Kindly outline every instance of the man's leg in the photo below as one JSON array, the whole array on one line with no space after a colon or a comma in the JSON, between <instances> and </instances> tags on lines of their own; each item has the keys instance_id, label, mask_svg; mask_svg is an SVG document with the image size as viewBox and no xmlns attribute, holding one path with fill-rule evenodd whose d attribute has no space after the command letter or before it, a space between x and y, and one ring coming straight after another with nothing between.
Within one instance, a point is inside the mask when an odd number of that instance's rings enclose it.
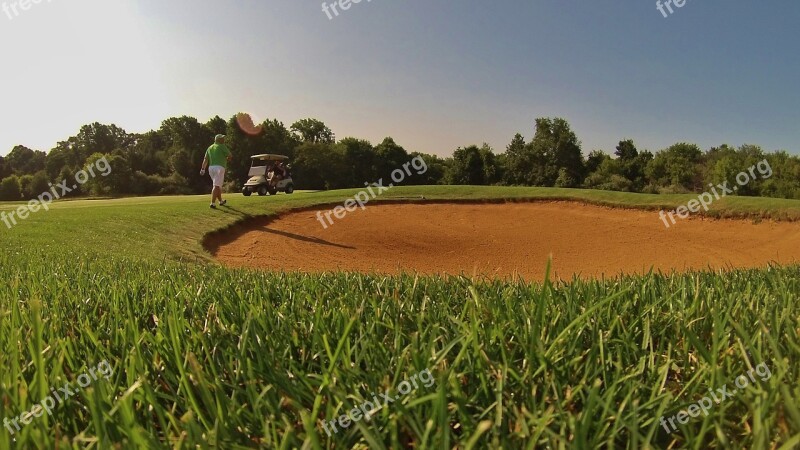
<instances>
[{"instance_id":1,"label":"man's leg","mask_svg":"<svg viewBox=\"0 0 800 450\"><path fill-rule=\"evenodd\" d=\"M218 197L221 205L223 205L227 202L222 198L223 191L223 187L226 170L227 169L222 169L219 178L220 184L218 193Z\"/></svg>"},{"instance_id":2,"label":"man's leg","mask_svg":"<svg viewBox=\"0 0 800 450\"><path fill-rule=\"evenodd\" d=\"M211 176L213 186L212 195L212 207L218 199L221 203L221 177L220 168L215 166L212 171L210 167L209 172Z\"/></svg>"},{"instance_id":3,"label":"man's leg","mask_svg":"<svg viewBox=\"0 0 800 450\"><path fill-rule=\"evenodd\" d=\"M220 187L219 186L215 186L213 190L212 197L212 202L217 202L215 201L221 200L220 189Z\"/></svg>"},{"instance_id":4,"label":"man's leg","mask_svg":"<svg viewBox=\"0 0 800 450\"><path fill-rule=\"evenodd\" d=\"M212 181L211 207L215 207L216 188L216 184L214 180L214 175L213 170L211 166L209 166L208 169L208 175L209 177Z\"/></svg>"}]
</instances>

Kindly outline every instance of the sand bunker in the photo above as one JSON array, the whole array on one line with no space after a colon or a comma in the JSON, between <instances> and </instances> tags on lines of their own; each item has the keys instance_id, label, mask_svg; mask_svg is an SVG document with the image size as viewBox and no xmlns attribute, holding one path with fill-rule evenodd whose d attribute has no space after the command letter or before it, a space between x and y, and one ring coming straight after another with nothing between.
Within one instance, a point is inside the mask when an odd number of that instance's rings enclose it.
<instances>
[{"instance_id":1,"label":"sand bunker","mask_svg":"<svg viewBox=\"0 0 800 450\"><path fill-rule=\"evenodd\" d=\"M245 228L209 239L208 248L226 266L307 272L348 271L391 273L406 271L427 274L460 274L499 277L518 276L530 280L542 280L548 257L552 254L554 275L567 280L576 274L584 278L648 272L651 267L663 271L695 269L720 269L761 267L771 263L789 264L800 261L800 228L799 224L732 220L688 219L666 229L657 212L616 209L565 202L544 203L472 204L430 204L372 205L349 214L324 230L314 211L293 212L276 219L250 222Z\"/></svg>"}]
</instances>

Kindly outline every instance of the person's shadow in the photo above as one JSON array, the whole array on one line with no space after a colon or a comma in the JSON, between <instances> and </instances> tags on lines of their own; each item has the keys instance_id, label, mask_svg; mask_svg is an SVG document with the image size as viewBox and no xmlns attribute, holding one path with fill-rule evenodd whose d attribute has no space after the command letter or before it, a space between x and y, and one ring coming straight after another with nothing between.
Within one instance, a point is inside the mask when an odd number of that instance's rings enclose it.
<instances>
[{"instance_id":1,"label":"person's shadow","mask_svg":"<svg viewBox=\"0 0 800 450\"><path fill-rule=\"evenodd\" d=\"M227 205L222 205L218 207L218 210L228 214L240 216L240 217L250 219L254 217L253 215L237 209L233 207L226 204Z\"/></svg>"},{"instance_id":2,"label":"person's shadow","mask_svg":"<svg viewBox=\"0 0 800 450\"><path fill-rule=\"evenodd\" d=\"M296 240L316 244L329 246L346 249L356 249L355 247L338 244L327 241L322 239L310 237L288 232L284 231L274 230L269 228L265 226L262 230L269 233L275 234Z\"/></svg>"},{"instance_id":3,"label":"person's shadow","mask_svg":"<svg viewBox=\"0 0 800 450\"><path fill-rule=\"evenodd\" d=\"M264 226L263 231L296 240L315 244L355 250L355 247L338 244L321 239L301 235L284 231L274 230ZM254 218L255 216L227 205L219 207L219 210L227 214L235 215L243 218L250 219Z\"/></svg>"}]
</instances>

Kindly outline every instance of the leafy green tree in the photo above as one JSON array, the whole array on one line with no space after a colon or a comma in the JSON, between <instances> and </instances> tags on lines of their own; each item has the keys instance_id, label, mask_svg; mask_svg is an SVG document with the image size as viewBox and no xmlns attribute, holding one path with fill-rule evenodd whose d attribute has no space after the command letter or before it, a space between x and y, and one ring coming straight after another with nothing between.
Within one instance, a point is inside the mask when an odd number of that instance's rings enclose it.
<instances>
[{"instance_id":1,"label":"leafy green tree","mask_svg":"<svg viewBox=\"0 0 800 450\"><path fill-rule=\"evenodd\" d=\"M533 159L529 148L526 144L524 138L521 134L517 133L507 147L505 153L504 176L503 180L508 185L524 185L529 183L529 176L532 171L533 165Z\"/></svg>"},{"instance_id":2,"label":"leafy green tree","mask_svg":"<svg viewBox=\"0 0 800 450\"><path fill-rule=\"evenodd\" d=\"M495 172L493 182L492 184L500 186L508 186L508 177L507 173L508 163L508 157L507 153L501 153L499 154L494 154L493 160L494 158Z\"/></svg>"},{"instance_id":3,"label":"leafy green tree","mask_svg":"<svg viewBox=\"0 0 800 450\"><path fill-rule=\"evenodd\" d=\"M108 125L97 123L81 126L78 133L64 141L60 141L48 154L44 166L48 179L53 180L54 184L61 180L74 178L75 173L84 167L88 157L94 153L108 154L115 152L129 155L134 152L142 135L130 134L115 125ZM68 195L74 196L85 194L83 187L79 187ZM163 167L158 163L151 164L157 169Z\"/></svg>"},{"instance_id":4,"label":"leafy green tree","mask_svg":"<svg viewBox=\"0 0 800 450\"><path fill-rule=\"evenodd\" d=\"M30 198L31 191L31 187L33 180L33 175L23 175L19 177L20 191L22 198L26 200Z\"/></svg>"},{"instance_id":5,"label":"leafy green tree","mask_svg":"<svg viewBox=\"0 0 800 450\"><path fill-rule=\"evenodd\" d=\"M743 163L741 155L737 154L735 150L731 149L732 151L720 155L716 155L713 162L707 165L707 173L705 181L710 184L715 184L726 182L734 182L737 173L741 172Z\"/></svg>"},{"instance_id":6,"label":"leafy green tree","mask_svg":"<svg viewBox=\"0 0 800 450\"><path fill-rule=\"evenodd\" d=\"M56 146L49 152L46 163L46 170L51 177L57 177L63 167L77 167L83 164L88 153L84 156L82 149L77 148L77 138L73 136L64 141L58 142Z\"/></svg>"},{"instance_id":7,"label":"leafy green tree","mask_svg":"<svg viewBox=\"0 0 800 450\"><path fill-rule=\"evenodd\" d=\"M585 165L588 175L583 183L583 187L596 189L631 192L640 192L645 188L647 181L645 174L645 170L653 155L647 151L639 152L631 139L620 141L616 148L615 159L601 151L592 151L587 158Z\"/></svg>"},{"instance_id":8,"label":"leafy green tree","mask_svg":"<svg viewBox=\"0 0 800 450\"><path fill-rule=\"evenodd\" d=\"M641 191L647 182L646 177L646 168L653 156L649 151L639 152L634 144L633 140L627 139L619 142L615 152L619 162L618 166L619 170L615 174L628 180L630 183L626 185L627 190L636 191Z\"/></svg>"},{"instance_id":9,"label":"leafy green tree","mask_svg":"<svg viewBox=\"0 0 800 450\"><path fill-rule=\"evenodd\" d=\"M39 151L35 151L26 147L21 145L16 145L6 157L6 161L13 173L19 176L27 175L31 175L45 168L46 153Z\"/></svg>"},{"instance_id":10,"label":"leafy green tree","mask_svg":"<svg viewBox=\"0 0 800 450\"><path fill-rule=\"evenodd\" d=\"M597 170L604 161L611 160L610 156L604 152L600 150L593 150L588 156L586 160L585 166L587 174L591 174Z\"/></svg>"},{"instance_id":11,"label":"leafy green tree","mask_svg":"<svg viewBox=\"0 0 800 450\"><path fill-rule=\"evenodd\" d=\"M43 193L50 190L50 184L49 179L45 171L43 170L33 175L31 180L25 192L23 192L23 197L26 199L33 199L37 197Z\"/></svg>"},{"instance_id":12,"label":"leafy green tree","mask_svg":"<svg viewBox=\"0 0 800 450\"><path fill-rule=\"evenodd\" d=\"M449 167L446 176L447 183L455 185L480 185L484 184L484 169L483 160L479 148L475 145L464 148L458 148L454 153L452 159L452 163Z\"/></svg>"},{"instance_id":13,"label":"leafy green tree","mask_svg":"<svg viewBox=\"0 0 800 450\"><path fill-rule=\"evenodd\" d=\"M629 161L635 159L639 154L633 140L628 139L620 141L616 148L615 155L622 161Z\"/></svg>"},{"instance_id":14,"label":"leafy green tree","mask_svg":"<svg viewBox=\"0 0 800 450\"><path fill-rule=\"evenodd\" d=\"M318 119L302 119L288 129L279 120L266 120L261 124L262 132L256 136L244 134L233 117L228 122L217 116L202 124L193 117L184 116L166 119L159 129L141 134L129 134L117 126L94 123L81 127L76 135L58 143L48 154L18 145L5 157L0 157L0 182L14 175L14 182L6 182L6 195L15 198L39 195L47 180L55 184L64 179L72 180L76 172L84 168L91 155L100 154L115 162L115 176L91 186L79 186L69 196L133 194L137 195L199 193L208 191L208 180L197 173L205 151L216 134L227 134L234 153L228 179L238 184L246 178L251 156L258 153L278 153L294 158L298 188L330 189L359 186L382 178L387 185L394 170L401 169L417 156L424 159L427 169L423 174L413 173L404 177L403 184L461 183L582 187L639 192L684 192L705 190L709 183L736 183L736 176L767 158L774 174L767 180L760 174L736 191L741 195L759 195L800 199L800 158L784 152L765 154L758 146L746 145L736 148L725 145L703 152L694 144L678 143L655 154L638 150L632 139L623 140L616 146L615 158L595 150L584 160L581 154L580 143L566 120L559 118L537 118L535 136L527 144L522 134L516 134L502 155L495 155L488 145L459 148L450 159L408 152L389 137L373 148L368 141L349 136L334 145L334 133Z\"/></svg>"},{"instance_id":15,"label":"leafy green tree","mask_svg":"<svg viewBox=\"0 0 800 450\"><path fill-rule=\"evenodd\" d=\"M45 167L44 169L49 179L54 180L57 178L62 168L68 164L68 159L67 149L57 147L48 152L45 162Z\"/></svg>"},{"instance_id":16,"label":"leafy green tree","mask_svg":"<svg viewBox=\"0 0 800 450\"><path fill-rule=\"evenodd\" d=\"M760 178L752 179L745 185L738 186L736 180L737 175L742 172L747 172L748 169L764 159L765 155L760 147L751 145L743 145L737 150L723 144L723 146L711 149L705 156L705 184L717 184L727 181L730 186L736 186L737 188L733 195L757 195L764 181Z\"/></svg>"},{"instance_id":17,"label":"leafy green tree","mask_svg":"<svg viewBox=\"0 0 800 450\"><path fill-rule=\"evenodd\" d=\"M224 119L217 115L211 119L205 124L205 128L207 128L213 136L220 134L225 134L227 131L227 123Z\"/></svg>"},{"instance_id":18,"label":"leafy green tree","mask_svg":"<svg viewBox=\"0 0 800 450\"><path fill-rule=\"evenodd\" d=\"M163 136L167 139L166 146L178 149L185 149L195 156L204 154L206 148L213 143L214 134L211 130L199 122L196 118L188 116L168 118L162 122L160 130ZM111 153L109 151L100 153Z\"/></svg>"},{"instance_id":19,"label":"leafy green tree","mask_svg":"<svg viewBox=\"0 0 800 450\"><path fill-rule=\"evenodd\" d=\"M724 144L717 147L713 147L708 150L703 157L703 164L702 171L705 182L708 183L719 180L714 172L714 168L719 161L728 158L736 158L736 148L730 146L726 144Z\"/></svg>"},{"instance_id":20,"label":"leafy green tree","mask_svg":"<svg viewBox=\"0 0 800 450\"><path fill-rule=\"evenodd\" d=\"M578 186L578 182L571 176L567 169L563 167L559 169L559 173L554 185L555 187L564 188L570 188Z\"/></svg>"},{"instance_id":21,"label":"leafy green tree","mask_svg":"<svg viewBox=\"0 0 800 450\"><path fill-rule=\"evenodd\" d=\"M521 184L539 186L554 186L557 180L572 187L582 183L585 175L585 169L579 141L566 120L559 118L537 118L536 123L536 129L534 137L529 144L523 145L522 135L515 136L507 150L507 181L511 184ZM559 177L560 169L564 169L563 175Z\"/></svg>"},{"instance_id":22,"label":"leafy green tree","mask_svg":"<svg viewBox=\"0 0 800 450\"><path fill-rule=\"evenodd\" d=\"M20 183L18 177L14 174L3 179L0 183L0 200L5 201L18 201L22 199L22 195Z\"/></svg>"},{"instance_id":23,"label":"leafy green tree","mask_svg":"<svg viewBox=\"0 0 800 450\"><path fill-rule=\"evenodd\" d=\"M646 172L647 167L653 159L654 157L652 153L646 150L638 152L640 153L632 160L627 161L624 171L625 175L632 183L632 190L636 192L641 192L648 183Z\"/></svg>"},{"instance_id":24,"label":"leafy green tree","mask_svg":"<svg viewBox=\"0 0 800 450\"><path fill-rule=\"evenodd\" d=\"M424 163L424 165L417 161L415 166L409 166L412 174L405 179L403 185L431 185L444 184L444 180L446 169L445 160L435 155L414 152L409 155L411 162L416 158L420 158ZM421 171L424 173L419 173Z\"/></svg>"},{"instance_id":25,"label":"leafy green tree","mask_svg":"<svg viewBox=\"0 0 800 450\"><path fill-rule=\"evenodd\" d=\"M741 162L741 166L737 175L742 172L747 172L749 169L765 159L765 155L761 147L754 145L746 144L739 147L737 154L740 158ZM737 191L738 195L753 196L758 196L765 179L762 174L754 170L755 177L748 173L749 180L746 184L739 186ZM733 185L734 181L732 178L731 182Z\"/></svg>"},{"instance_id":26,"label":"leafy green tree","mask_svg":"<svg viewBox=\"0 0 800 450\"><path fill-rule=\"evenodd\" d=\"M289 158L293 158L294 154L294 149L300 144L300 140L285 127L284 124L276 119L264 121L261 125L263 129L261 136L263 142L265 146L265 152L270 153L274 153L288 156Z\"/></svg>"},{"instance_id":27,"label":"leafy green tree","mask_svg":"<svg viewBox=\"0 0 800 450\"><path fill-rule=\"evenodd\" d=\"M78 171L83 169L80 167L63 167L54 181L51 181L53 185L56 185L63 181L67 181L69 186L74 183L75 176ZM83 185L78 184L76 188L72 189L69 193L64 194L64 196L73 197L81 196L87 194ZM56 191L59 196L62 195L61 190L57 188Z\"/></svg>"},{"instance_id":28,"label":"leafy green tree","mask_svg":"<svg viewBox=\"0 0 800 450\"><path fill-rule=\"evenodd\" d=\"M137 172L141 172L145 175L152 175L157 174L166 175L169 168L160 163L159 154L164 152L170 145L171 139L163 134L160 130L147 132L139 137L134 145L127 151L127 157L132 171ZM199 168L199 162L197 167Z\"/></svg>"},{"instance_id":29,"label":"leafy green tree","mask_svg":"<svg viewBox=\"0 0 800 450\"><path fill-rule=\"evenodd\" d=\"M135 171L132 175L132 180L130 192L132 195L139 196L149 196L158 194L161 187L157 175L148 175L140 171Z\"/></svg>"},{"instance_id":30,"label":"leafy green tree","mask_svg":"<svg viewBox=\"0 0 800 450\"><path fill-rule=\"evenodd\" d=\"M584 168L581 151L580 144L576 136L572 131L567 121L561 118L537 118L536 123L536 132L530 144L534 158L533 179L536 185L552 186L554 185L560 169L565 169L566 175L576 183L582 183L584 176Z\"/></svg>"},{"instance_id":31,"label":"leafy green tree","mask_svg":"<svg viewBox=\"0 0 800 450\"><path fill-rule=\"evenodd\" d=\"M370 183L375 181L379 178L376 169L376 159L379 157L369 141L349 137L340 140L336 147L338 152L340 152L345 170L341 175L347 187L363 187L365 183Z\"/></svg>"},{"instance_id":32,"label":"leafy green tree","mask_svg":"<svg viewBox=\"0 0 800 450\"><path fill-rule=\"evenodd\" d=\"M341 175L344 171L340 153L335 151L332 145L323 143L303 142L295 151L293 170L296 189L325 190L343 187Z\"/></svg>"},{"instance_id":33,"label":"leafy green tree","mask_svg":"<svg viewBox=\"0 0 800 450\"><path fill-rule=\"evenodd\" d=\"M66 151L67 157L67 164L72 167L82 167L89 156L94 153L108 154L117 149L128 149L136 143L136 135L129 134L124 130L112 124L108 125L95 122L91 124L82 126L77 134L66 141L59 143L56 148L60 148Z\"/></svg>"},{"instance_id":34,"label":"leafy green tree","mask_svg":"<svg viewBox=\"0 0 800 450\"><path fill-rule=\"evenodd\" d=\"M595 189L617 191L628 192L633 190L633 185L632 181L622 175L626 163L619 158L615 159L608 157L603 159L599 166L584 180L584 187Z\"/></svg>"},{"instance_id":35,"label":"leafy green tree","mask_svg":"<svg viewBox=\"0 0 800 450\"><path fill-rule=\"evenodd\" d=\"M499 174L500 170L498 167L497 155L495 155L494 150L486 142L480 147L480 152L484 169L484 184L488 185L493 184L499 180Z\"/></svg>"},{"instance_id":36,"label":"leafy green tree","mask_svg":"<svg viewBox=\"0 0 800 450\"><path fill-rule=\"evenodd\" d=\"M790 155L785 151L779 151L765 156L773 174L768 178L761 181L758 195L770 197L793 199L800 199L800 158Z\"/></svg>"},{"instance_id":37,"label":"leafy green tree","mask_svg":"<svg viewBox=\"0 0 800 450\"><path fill-rule=\"evenodd\" d=\"M106 154L96 153L91 155L87 159L85 167L94 167L95 176L91 177L85 185L84 190L94 195L105 196L116 196L129 193L133 190L131 185L133 180L133 175L128 162L123 156L112 154L110 155ZM183 193L190 193L187 188Z\"/></svg>"},{"instance_id":38,"label":"leafy green tree","mask_svg":"<svg viewBox=\"0 0 800 450\"><path fill-rule=\"evenodd\" d=\"M187 181L189 187L192 192L203 192L207 185L207 179L199 175L199 169L207 148L212 144L215 136L214 132L193 117L183 116L166 119L162 123L159 134L166 139L162 144L166 146L159 163L166 166L173 171L168 173L176 173ZM126 161L126 165L131 166Z\"/></svg>"},{"instance_id":39,"label":"leafy green tree","mask_svg":"<svg viewBox=\"0 0 800 450\"><path fill-rule=\"evenodd\" d=\"M4 157L0 156L0 181L9 176L13 173L10 165L6 160Z\"/></svg>"},{"instance_id":40,"label":"leafy green tree","mask_svg":"<svg viewBox=\"0 0 800 450\"><path fill-rule=\"evenodd\" d=\"M493 182L496 172L496 167L495 156L488 144L483 144L483 147L472 146L457 149L454 153L452 163L449 167L445 177L449 184L466 185L487 185Z\"/></svg>"},{"instance_id":41,"label":"leafy green tree","mask_svg":"<svg viewBox=\"0 0 800 450\"><path fill-rule=\"evenodd\" d=\"M399 145L390 137L386 137L380 144L375 147L376 156L375 163L375 173L378 179L383 179L385 185L391 184L390 177L393 170L402 169L403 164L409 162L411 158L407 151L403 147ZM377 182L377 179L375 179L369 182Z\"/></svg>"},{"instance_id":42,"label":"leafy green tree","mask_svg":"<svg viewBox=\"0 0 800 450\"><path fill-rule=\"evenodd\" d=\"M664 150L657 152L653 159L646 167L647 178L656 186L660 188L666 188L668 192L691 192L703 188L702 173L700 167L702 152L695 144L677 143Z\"/></svg>"},{"instance_id":43,"label":"leafy green tree","mask_svg":"<svg viewBox=\"0 0 800 450\"><path fill-rule=\"evenodd\" d=\"M187 149L181 148L173 151L170 157L170 164L172 171L188 179L197 173L197 169L196 171L197 164L194 163Z\"/></svg>"},{"instance_id":44,"label":"leafy green tree","mask_svg":"<svg viewBox=\"0 0 800 450\"><path fill-rule=\"evenodd\" d=\"M291 130L297 134L303 142L330 144L335 143L335 137L333 132L323 122L316 119L308 118L297 121L291 126Z\"/></svg>"}]
</instances>

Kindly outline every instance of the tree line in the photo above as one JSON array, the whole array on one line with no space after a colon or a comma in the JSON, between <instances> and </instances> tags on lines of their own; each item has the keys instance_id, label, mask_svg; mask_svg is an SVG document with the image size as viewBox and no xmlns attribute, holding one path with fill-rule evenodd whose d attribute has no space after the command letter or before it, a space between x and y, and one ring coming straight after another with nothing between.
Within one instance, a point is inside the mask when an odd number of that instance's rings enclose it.
<instances>
[{"instance_id":1,"label":"tree line","mask_svg":"<svg viewBox=\"0 0 800 450\"><path fill-rule=\"evenodd\" d=\"M216 134L225 134L235 154L229 168L227 191L239 190L247 177L251 156L260 153L275 153L290 156L296 189L324 190L360 187L382 178L387 180L392 171L419 155L426 161L429 171L403 180L406 185L485 185L565 187L653 193L702 192L708 184L731 180L740 172L766 158L774 172L770 178L756 180L738 190L737 195L761 196L800 199L800 158L781 151L766 153L758 146L752 145L714 147L704 151L694 144L681 142L655 152L638 149L632 139L621 140L612 154L596 149L584 156L580 142L567 121L561 118L538 118L529 142L522 134L516 134L501 154L487 144L459 148L448 158L406 150L390 137L375 145L364 139L349 137L337 140L331 129L317 119L303 119L287 127L278 120L265 120L255 135L243 132L236 115L227 121L217 116L203 124L193 117L183 116L165 120L159 129L140 134L127 132L117 126L95 123L81 127L78 133L45 152L18 145L5 157L0 157L0 201L30 200L61 180L70 179L90 162L105 156L113 171L107 176L95 178L72 194L87 196L136 196L208 193L209 181L198 173L204 153Z\"/></svg>"}]
</instances>

